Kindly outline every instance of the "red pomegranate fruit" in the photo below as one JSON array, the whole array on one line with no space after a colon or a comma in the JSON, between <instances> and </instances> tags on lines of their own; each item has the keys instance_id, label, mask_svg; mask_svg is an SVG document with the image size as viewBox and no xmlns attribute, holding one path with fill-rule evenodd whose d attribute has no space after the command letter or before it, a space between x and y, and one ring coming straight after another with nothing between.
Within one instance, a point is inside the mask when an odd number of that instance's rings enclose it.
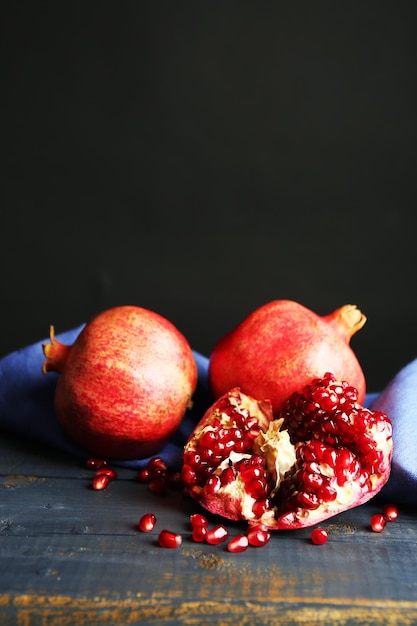
<instances>
[{"instance_id":1,"label":"red pomegranate fruit","mask_svg":"<svg viewBox=\"0 0 417 626\"><path fill-rule=\"evenodd\" d=\"M364 374L356 356L350 346L350 338L366 323L366 318L355 305L345 305L323 318L302 305L290 300L276 300L258 308L247 317L234 329L221 338L214 347L209 362L209 384L214 398L218 398L231 389L237 387L243 392L256 398L270 399L274 413L280 411L286 399L294 392L300 392L311 379L321 377L327 372L332 372L338 380L347 380L358 390L359 402L364 403L366 384Z\"/></svg>"},{"instance_id":2,"label":"red pomegranate fruit","mask_svg":"<svg viewBox=\"0 0 417 626\"><path fill-rule=\"evenodd\" d=\"M383 413L363 408L357 401L358 391L346 382L338 382L332 374L326 373L322 379L315 379L300 393L294 393L287 401L278 416L274 418L271 404L266 401L259 401L235 388L226 393L210 407L196 427L184 447L182 475L187 493L210 512L232 520L247 520L252 523L258 522L269 529L293 529L310 526L369 500L383 487L389 477L392 451L392 427L389 418Z\"/></svg>"},{"instance_id":3,"label":"red pomegranate fruit","mask_svg":"<svg viewBox=\"0 0 417 626\"><path fill-rule=\"evenodd\" d=\"M58 420L72 439L94 455L119 459L145 458L159 452L179 426L192 398L197 382L197 368L191 348L186 339L171 322L156 313L137 306L122 306L109 309L99 314L88 323L71 346L60 343L54 336L54 330L51 326L50 342L42 346L46 358L42 371L59 373L55 394L55 407Z\"/></svg>"}]
</instances>

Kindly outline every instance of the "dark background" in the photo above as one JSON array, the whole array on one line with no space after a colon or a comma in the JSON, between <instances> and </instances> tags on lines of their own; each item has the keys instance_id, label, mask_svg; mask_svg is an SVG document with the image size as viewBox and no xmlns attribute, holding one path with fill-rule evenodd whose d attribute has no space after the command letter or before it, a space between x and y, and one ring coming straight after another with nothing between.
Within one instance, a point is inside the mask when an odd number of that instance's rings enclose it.
<instances>
[{"instance_id":1,"label":"dark background","mask_svg":"<svg viewBox=\"0 0 417 626\"><path fill-rule=\"evenodd\" d=\"M247 2L105 1L83 2L1 2L2 164L0 245L1 289L0 356L45 337L52 322L58 332L72 328L107 307L133 303L158 311L176 324L196 350L208 355L217 339L255 308L273 299L291 298L324 315L346 303L356 303L369 319L352 344L364 367L370 391L381 388L400 367L417 355L416 222L416 2Z\"/></svg>"}]
</instances>

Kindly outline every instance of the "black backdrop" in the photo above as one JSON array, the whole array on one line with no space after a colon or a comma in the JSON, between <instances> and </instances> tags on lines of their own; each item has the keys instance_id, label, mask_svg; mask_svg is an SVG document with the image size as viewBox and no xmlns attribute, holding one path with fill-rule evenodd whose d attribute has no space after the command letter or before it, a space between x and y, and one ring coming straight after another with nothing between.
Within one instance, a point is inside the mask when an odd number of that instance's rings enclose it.
<instances>
[{"instance_id":1,"label":"black backdrop","mask_svg":"<svg viewBox=\"0 0 417 626\"><path fill-rule=\"evenodd\" d=\"M417 310L415 225L416 201L416 2L237 2L116 1L18 1L1 3L2 164L0 247L1 277L0 356L46 336L51 322L59 333L84 321L102 309L119 304L137 304L157 311L178 325L195 349L208 355L216 340L257 306L276 298L293 298L323 315L346 303L356 303L366 314L369 322L352 341L373 391L382 387L399 368L417 355Z\"/></svg>"}]
</instances>

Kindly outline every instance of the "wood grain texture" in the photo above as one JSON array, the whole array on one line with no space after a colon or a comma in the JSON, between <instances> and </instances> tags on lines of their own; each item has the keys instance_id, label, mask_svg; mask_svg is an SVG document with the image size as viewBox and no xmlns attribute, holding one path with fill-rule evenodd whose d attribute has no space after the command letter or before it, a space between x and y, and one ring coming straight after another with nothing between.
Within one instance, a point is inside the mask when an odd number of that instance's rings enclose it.
<instances>
[{"instance_id":1,"label":"wood grain texture","mask_svg":"<svg viewBox=\"0 0 417 626\"><path fill-rule=\"evenodd\" d=\"M228 553L225 544L215 547L191 541L189 515L199 508L179 491L161 495L153 494L135 480L135 471L118 469L118 478L106 491L96 492L90 488L91 473L75 458L58 454L50 449L2 435L0 443L0 624L34 626L135 624L257 625L363 625L380 624L408 626L417 623L417 518L415 510L402 510L399 520L387 526L382 534L371 533L369 526L370 516L381 508L382 503L376 501L340 515L322 524L329 530L329 542L323 546L313 546L308 529L275 533L267 546L236 554ZM157 534L164 527L183 534L183 545L174 551L157 546ZM147 534L137 532L137 521L148 510L156 514L158 520L154 532ZM245 528L240 523L226 523L231 536Z\"/></svg>"}]
</instances>

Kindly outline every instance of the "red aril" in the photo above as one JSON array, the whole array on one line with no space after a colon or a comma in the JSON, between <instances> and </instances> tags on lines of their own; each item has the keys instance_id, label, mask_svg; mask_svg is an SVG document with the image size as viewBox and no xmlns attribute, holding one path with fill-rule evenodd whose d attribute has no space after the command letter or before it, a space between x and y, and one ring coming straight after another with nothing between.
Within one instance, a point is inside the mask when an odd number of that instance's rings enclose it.
<instances>
[{"instance_id":1,"label":"red aril","mask_svg":"<svg viewBox=\"0 0 417 626\"><path fill-rule=\"evenodd\" d=\"M99 469L95 471L95 476L100 476L104 475L108 477L109 481L116 480L117 478L117 473L113 468L109 467L104 467Z\"/></svg>"},{"instance_id":2,"label":"red aril","mask_svg":"<svg viewBox=\"0 0 417 626\"><path fill-rule=\"evenodd\" d=\"M142 467L138 469L137 476L137 481L141 483L149 483L151 479L149 469L146 467Z\"/></svg>"},{"instance_id":3,"label":"red aril","mask_svg":"<svg viewBox=\"0 0 417 626\"><path fill-rule=\"evenodd\" d=\"M271 536L269 531L261 527L254 526L249 528L247 532L248 541L249 545L256 547L260 547L266 545L270 540Z\"/></svg>"},{"instance_id":4,"label":"red aril","mask_svg":"<svg viewBox=\"0 0 417 626\"><path fill-rule=\"evenodd\" d=\"M317 545L321 545L325 544L328 540L328 534L326 530L322 528L316 528L312 531L311 536L311 540L313 544Z\"/></svg>"},{"instance_id":5,"label":"red aril","mask_svg":"<svg viewBox=\"0 0 417 626\"><path fill-rule=\"evenodd\" d=\"M91 458L87 459L86 464L87 469L93 470L97 470L102 468L106 466L107 464L106 460L97 458Z\"/></svg>"},{"instance_id":6,"label":"red aril","mask_svg":"<svg viewBox=\"0 0 417 626\"><path fill-rule=\"evenodd\" d=\"M153 479L166 477L168 473L168 468L164 460L160 457L152 457L147 464L147 467L149 471L150 478Z\"/></svg>"},{"instance_id":7,"label":"red aril","mask_svg":"<svg viewBox=\"0 0 417 626\"><path fill-rule=\"evenodd\" d=\"M386 525L386 520L382 514L378 513L372 516L370 522L371 528L373 532L379 533L383 531Z\"/></svg>"},{"instance_id":8,"label":"red aril","mask_svg":"<svg viewBox=\"0 0 417 626\"><path fill-rule=\"evenodd\" d=\"M206 526L201 525L197 525L192 527L192 537L193 541L201 543L206 541L207 537L207 534L208 530Z\"/></svg>"},{"instance_id":9,"label":"red aril","mask_svg":"<svg viewBox=\"0 0 417 626\"><path fill-rule=\"evenodd\" d=\"M221 524L218 524L213 527L207 530L206 539L207 543L211 545L217 545L221 543L227 539L229 535L228 531L225 526Z\"/></svg>"},{"instance_id":10,"label":"red aril","mask_svg":"<svg viewBox=\"0 0 417 626\"><path fill-rule=\"evenodd\" d=\"M103 490L107 489L110 479L106 474L98 474L100 475L96 475L92 478L91 485L94 490Z\"/></svg>"},{"instance_id":11,"label":"red aril","mask_svg":"<svg viewBox=\"0 0 417 626\"><path fill-rule=\"evenodd\" d=\"M249 543L248 538L245 534L241 533L231 538L228 543L227 547L228 551L232 553L236 553L245 551L248 547Z\"/></svg>"},{"instance_id":12,"label":"red aril","mask_svg":"<svg viewBox=\"0 0 417 626\"><path fill-rule=\"evenodd\" d=\"M146 533L151 532L154 528L156 524L156 517L154 514L150 513L145 513L140 519L138 525L139 530Z\"/></svg>"},{"instance_id":13,"label":"red aril","mask_svg":"<svg viewBox=\"0 0 417 626\"><path fill-rule=\"evenodd\" d=\"M359 402L363 404L366 388L365 378L361 367L350 345L350 338L366 323L366 318L355 305L346 305L325 316L320 316L298 303L287 300L276 300L255 310L235 328L219 340L211 354L209 365L209 384L215 399L237 386L244 393L256 398L270 400L274 413L278 413L286 400L292 393L299 392L314 378L320 378L327 372L332 372L338 380L347 380L357 389Z\"/></svg>"},{"instance_id":14,"label":"red aril","mask_svg":"<svg viewBox=\"0 0 417 626\"><path fill-rule=\"evenodd\" d=\"M182 543L182 537L180 534L164 529L159 533L158 538L158 543L160 547L168 548L173 549L180 547Z\"/></svg>"},{"instance_id":15,"label":"red aril","mask_svg":"<svg viewBox=\"0 0 417 626\"><path fill-rule=\"evenodd\" d=\"M331 373L322 378L312 380L302 393L295 393L288 400L275 420L270 402L256 400L237 389L229 391L211 406L197 425L184 447L182 476L186 490L192 497L210 512L234 520L247 520L257 522L270 529L290 529L311 526L347 509L357 506L371 499L383 486L389 478L392 450L392 424L385 414L362 407L357 401L357 390L347 383L337 381ZM254 438L246 436L253 427L254 419L259 427L259 434ZM206 445L217 451L213 456L205 453Z\"/></svg>"},{"instance_id":16,"label":"red aril","mask_svg":"<svg viewBox=\"0 0 417 626\"><path fill-rule=\"evenodd\" d=\"M392 522L398 519L399 513L398 509L395 505L391 504L388 504L384 505L382 513L383 513L384 519L388 522Z\"/></svg>"},{"instance_id":17,"label":"red aril","mask_svg":"<svg viewBox=\"0 0 417 626\"><path fill-rule=\"evenodd\" d=\"M43 345L45 357L43 372L53 371L60 374L56 387L55 400L56 414L64 429L77 443L97 456L117 458L145 458L158 452L178 428L190 403L197 381L197 368L191 348L184 336L165 318L144 308L133 306L121 306L104 311L88 323L71 347L58 342L51 326L51 342Z\"/></svg>"},{"instance_id":18,"label":"red aril","mask_svg":"<svg viewBox=\"0 0 417 626\"><path fill-rule=\"evenodd\" d=\"M194 514L190 515L190 522L192 527L198 526L202 526L207 528L208 524L208 521L206 517L199 513Z\"/></svg>"}]
</instances>

